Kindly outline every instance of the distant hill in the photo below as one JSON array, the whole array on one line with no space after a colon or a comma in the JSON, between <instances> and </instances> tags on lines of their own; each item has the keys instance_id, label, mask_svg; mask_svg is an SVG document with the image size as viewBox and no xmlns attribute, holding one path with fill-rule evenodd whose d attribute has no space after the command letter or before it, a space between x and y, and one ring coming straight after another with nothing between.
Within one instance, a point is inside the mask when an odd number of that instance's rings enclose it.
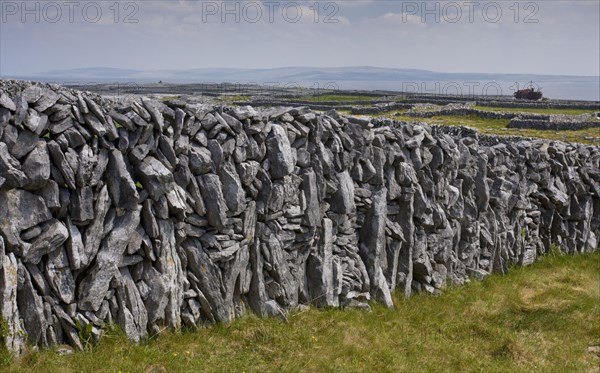
<instances>
[{"instance_id":1,"label":"distant hill","mask_svg":"<svg viewBox=\"0 0 600 373\"><path fill-rule=\"evenodd\" d=\"M385 68L362 66L354 67L291 67L256 69L226 68L203 68L179 70L149 70L96 67L48 71L28 76L20 76L15 78L63 83L72 82L129 82L144 83L161 81L176 83L241 83L276 84L282 85L294 83L299 85L324 87L330 83L340 89L381 89L401 91L413 91L417 89L425 93L454 93L451 86L460 86L463 93L468 94L469 84L477 83L480 90L486 83L501 86L501 94L512 95L517 85L520 89L531 80L543 88L545 97L590 100L600 100L600 76L561 76L526 74L460 73L447 73L416 69ZM475 92L475 94L495 94L495 92ZM447 87L448 91L442 92Z\"/></svg>"},{"instance_id":2,"label":"distant hill","mask_svg":"<svg viewBox=\"0 0 600 373\"><path fill-rule=\"evenodd\" d=\"M278 81L312 80L317 81L342 81L346 80L359 81L404 81L408 80L431 81L456 81L509 80L518 81L522 80L553 79L559 78L580 79L599 78L588 76L561 76L522 74L464 73L447 73L416 69L381 68L377 67L358 66L356 67L337 67L329 68L307 67L290 67L259 69L222 68L204 68L180 70L143 70L96 67L48 71L32 75L34 77L69 79L85 78L104 79L128 79L133 81L162 80L177 82L219 81L226 82L240 81L247 82L253 81L264 82L271 80Z\"/></svg>"}]
</instances>

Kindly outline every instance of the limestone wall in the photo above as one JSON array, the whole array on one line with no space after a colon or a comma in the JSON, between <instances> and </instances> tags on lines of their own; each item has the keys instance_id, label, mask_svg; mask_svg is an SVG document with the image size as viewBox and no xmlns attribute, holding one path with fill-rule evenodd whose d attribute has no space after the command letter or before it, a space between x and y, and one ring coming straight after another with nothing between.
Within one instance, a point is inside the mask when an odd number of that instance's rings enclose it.
<instances>
[{"instance_id":1,"label":"limestone wall","mask_svg":"<svg viewBox=\"0 0 600 373\"><path fill-rule=\"evenodd\" d=\"M594 120L590 117L588 118L583 118L583 120L574 120L566 118L557 118L553 117L549 119L526 118L516 117L509 122L508 128L521 128L541 130L551 130L556 131L589 129L600 128L600 120ZM598 132L600 136L600 129Z\"/></svg>"},{"instance_id":2,"label":"limestone wall","mask_svg":"<svg viewBox=\"0 0 600 373\"><path fill-rule=\"evenodd\" d=\"M135 342L168 326L174 328L229 321L249 311L265 316L282 316L301 303L319 306L366 307L371 298L393 307L391 292L438 292L446 286L508 270L510 264L527 265L556 244L569 253L593 252L598 246L600 234L600 147L513 138L480 137L472 130L350 118L298 108L255 109L250 107L219 109L172 100L166 103L142 99L123 104L110 102L92 94L24 82L0 81L0 311L5 323L4 345L18 354L27 340L31 345L46 346L65 342L80 347L79 330L97 339L107 322L117 323Z\"/></svg>"}]
</instances>

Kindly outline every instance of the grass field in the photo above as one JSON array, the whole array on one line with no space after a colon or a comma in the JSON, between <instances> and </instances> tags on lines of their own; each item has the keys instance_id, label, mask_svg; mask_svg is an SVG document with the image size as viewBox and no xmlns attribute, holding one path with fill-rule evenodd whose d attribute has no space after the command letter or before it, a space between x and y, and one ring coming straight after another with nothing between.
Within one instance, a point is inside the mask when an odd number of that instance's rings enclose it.
<instances>
[{"instance_id":1,"label":"grass field","mask_svg":"<svg viewBox=\"0 0 600 373\"><path fill-rule=\"evenodd\" d=\"M553 254L527 268L515 268L506 276L493 275L482 281L473 281L464 286L447 289L440 296L416 295L409 299L395 298L396 308L392 311L374 303L372 313L357 310L313 309L291 315L288 323L275 319L261 319L250 315L226 325L218 325L191 332L168 332L139 345L130 344L119 331L110 331L98 345L82 352L60 357L54 350L34 352L12 361L4 352L0 371L15 372L172 372L195 371L230 372L519 372L599 372L600 354L595 346L600 346L600 253L572 257Z\"/></svg>"},{"instance_id":2,"label":"grass field","mask_svg":"<svg viewBox=\"0 0 600 373\"><path fill-rule=\"evenodd\" d=\"M320 96L309 96L301 97L297 99L298 101L321 102L344 102L365 101L371 101L376 99L380 97L370 96L344 95L322 95Z\"/></svg>"},{"instance_id":3,"label":"grass field","mask_svg":"<svg viewBox=\"0 0 600 373\"><path fill-rule=\"evenodd\" d=\"M564 109L542 108L533 108L501 107L475 106L473 108L485 111L508 112L524 112L544 114L557 114L574 115L578 115L586 113L595 113L591 110L579 109Z\"/></svg>"},{"instance_id":4,"label":"grass field","mask_svg":"<svg viewBox=\"0 0 600 373\"><path fill-rule=\"evenodd\" d=\"M574 131L559 131L543 130L525 129L507 128L510 120L504 119L499 119L481 118L475 115L465 116L436 116L429 118L419 118L402 115L396 116L397 111L377 115L387 117L392 119L410 122L419 121L434 125L467 126L476 129L482 134L520 136L581 143L586 144L599 145L600 129L596 128L592 128ZM595 139L586 139L586 137L591 137Z\"/></svg>"}]
</instances>

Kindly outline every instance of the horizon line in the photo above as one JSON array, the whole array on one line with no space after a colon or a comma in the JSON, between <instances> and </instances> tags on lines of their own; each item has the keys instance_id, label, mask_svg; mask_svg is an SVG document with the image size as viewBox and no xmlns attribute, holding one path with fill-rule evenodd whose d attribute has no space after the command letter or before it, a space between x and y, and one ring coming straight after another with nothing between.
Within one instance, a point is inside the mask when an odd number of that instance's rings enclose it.
<instances>
[{"instance_id":1,"label":"horizon line","mask_svg":"<svg viewBox=\"0 0 600 373\"><path fill-rule=\"evenodd\" d=\"M600 78L600 74L596 75L555 74L526 73L518 72L475 72L469 71L453 72L449 72L430 70L420 68L404 67L386 67L367 65L352 65L350 66L290 66L268 67L198 67L175 69L170 69L166 68L160 69L151 69L145 70L137 68L110 67L104 66L75 67L71 68L51 70L42 72L19 74L2 74L2 76L12 76L16 77L37 76L43 77L44 74L54 74L64 72L66 73L75 70L82 70L105 69L126 71L143 72L159 72L163 71L176 72L182 72L192 70L251 70L262 71L288 69L328 69L330 70L339 69L365 68L387 70L409 70L426 72L440 74L464 74L497 75L520 75L566 77L577 77Z\"/></svg>"}]
</instances>

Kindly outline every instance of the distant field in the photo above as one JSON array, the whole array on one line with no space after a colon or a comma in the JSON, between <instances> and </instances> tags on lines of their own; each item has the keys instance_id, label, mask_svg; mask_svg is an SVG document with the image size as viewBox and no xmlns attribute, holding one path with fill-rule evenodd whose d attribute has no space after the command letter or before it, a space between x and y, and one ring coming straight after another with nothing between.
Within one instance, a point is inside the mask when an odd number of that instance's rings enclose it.
<instances>
[{"instance_id":1,"label":"distant field","mask_svg":"<svg viewBox=\"0 0 600 373\"><path fill-rule=\"evenodd\" d=\"M368 96L342 95L323 95L321 96L309 96L301 97L296 100L300 101L321 102L342 102L363 101L371 101L380 97Z\"/></svg>"},{"instance_id":2,"label":"distant field","mask_svg":"<svg viewBox=\"0 0 600 373\"><path fill-rule=\"evenodd\" d=\"M578 115L586 113L595 113L591 110L579 109L564 109L542 108L533 108L501 107L475 106L473 108L485 111L508 112L526 112L544 114L557 114L574 115Z\"/></svg>"},{"instance_id":3,"label":"distant field","mask_svg":"<svg viewBox=\"0 0 600 373\"><path fill-rule=\"evenodd\" d=\"M110 331L99 344L86 351L61 357L53 350L33 353L11 361L4 352L0 370L10 372L97 372L172 372L195 371L224 372L446 372L597 372L600 361L600 325L598 319L600 312L600 256L599 252L572 257L552 254L528 268L515 268L506 276L493 275L482 281L474 281L464 286L447 289L441 296L417 295L407 299L395 297L396 309L390 310L374 303L372 313L356 310L316 309L290 315L288 324L276 319L262 319L249 315L228 325L218 325L192 332L169 332L140 345L130 344L119 331Z\"/></svg>"},{"instance_id":4,"label":"distant field","mask_svg":"<svg viewBox=\"0 0 600 373\"><path fill-rule=\"evenodd\" d=\"M418 121L425 122L429 124L440 125L465 126L477 129L481 134L496 135L508 135L529 137L582 143L586 144L599 145L600 130L595 128L573 131L557 131L508 128L510 120L504 119L494 119L482 118L473 115L467 116L436 116L429 118L416 118L403 115L395 116L398 111L379 114L392 119L410 122ZM585 139L590 136L596 140Z\"/></svg>"}]
</instances>

